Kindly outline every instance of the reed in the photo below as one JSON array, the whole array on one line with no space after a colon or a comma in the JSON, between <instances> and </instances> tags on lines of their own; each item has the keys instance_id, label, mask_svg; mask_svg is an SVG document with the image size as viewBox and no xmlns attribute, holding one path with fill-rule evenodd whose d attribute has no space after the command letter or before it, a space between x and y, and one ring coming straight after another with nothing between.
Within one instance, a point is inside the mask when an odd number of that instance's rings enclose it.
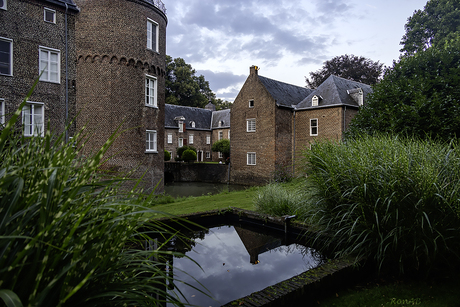
<instances>
[{"instance_id":1,"label":"reed","mask_svg":"<svg viewBox=\"0 0 460 307\"><path fill-rule=\"evenodd\" d=\"M380 269L397 269L401 272L422 270L441 266L445 264L455 266L460 257L460 149L457 142L439 143L428 140L418 140L386 136L369 137L365 136L339 144L332 142L321 142L304 152L306 171L314 190L307 222L319 230L316 240L322 240L323 249L333 251L338 256L352 254L375 261Z\"/></svg>"}]
</instances>

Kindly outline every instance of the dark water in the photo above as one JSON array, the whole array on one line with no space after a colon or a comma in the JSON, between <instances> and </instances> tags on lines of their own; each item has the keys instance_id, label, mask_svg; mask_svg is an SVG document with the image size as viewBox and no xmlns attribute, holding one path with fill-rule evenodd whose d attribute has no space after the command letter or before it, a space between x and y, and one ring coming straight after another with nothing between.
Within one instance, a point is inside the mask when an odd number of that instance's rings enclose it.
<instances>
[{"instance_id":1,"label":"dark water","mask_svg":"<svg viewBox=\"0 0 460 307\"><path fill-rule=\"evenodd\" d=\"M172 183L165 184L165 193L174 197L175 198L179 197L196 196L200 196L210 194L217 194L223 191L235 191L244 190L248 186L238 185L231 185L216 183L190 182L176 182Z\"/></svg>"},{"instance_id":2,"label":"dark water","mask_svg":"<svg viewBox=\"0 0 460 307\"><path fill-rule=\"evenodd\" d=\"M174 282L174 293L181 291L190 304L200 306L219 306L290 278L317 266L322 263L323 258L314 250L287 239L282 232L277 235L261 233L241 225L215 227L205 231L198 231L191 235L195 238L189 248L185 247L185 254L199 264L201 268L192 261L186 257L178 258L174 257L172 264L174 268L175 279L188 283L209 294L211 298L197 290L180 282ZM182 297L181 301L186 303Z\"/></svg>"}]
</instances>

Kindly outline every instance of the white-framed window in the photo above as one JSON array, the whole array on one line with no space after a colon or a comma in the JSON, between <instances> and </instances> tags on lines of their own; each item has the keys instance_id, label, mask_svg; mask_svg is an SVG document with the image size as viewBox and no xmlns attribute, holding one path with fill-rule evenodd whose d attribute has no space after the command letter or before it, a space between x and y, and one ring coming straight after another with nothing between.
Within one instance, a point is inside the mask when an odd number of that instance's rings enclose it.
<instances>
[{"instance_id":1,"label":"white-framed window","mask_svg":"<svg viewBox=\"0 0 460 307\"><path fill-rule=\"evenodd\" d=\"M157 105L157 78L149 75L146 75L145 82L145 105L155 107L156 109Z\"/></svg>"},{"instance_id":2,"label":"white-framed window","mask_svg":"<svg viewBox=\"0 0 460 307\"><path fill-rule=\"evenodd\" d=\"M0 0L0 9L7 10L7 0Z\"/></svg>"},{"instance_id":3,"label":"white-framed window","mask_svg":"<svg viewBox=\"0 0 460 307\"><path fill-rule=\"evenodd\" d=\"M247 119L247 132L255 132L256 130L256 119Z\"/></svg>"},{"instance_id":4,"label":"white-framed window","mask_svg":"<svg viewBox=\"0 0 460 307\"><path fill-rule=\"evenodd\" d=\"M312 98L312 106L318 106L318 102L319 100L318 96L314 95Z\"/></svg>"},{"instance_id":5,"label":"white-framed window","mask_svg":"<svg viewBox=\"0 0 460 307\"><path fill-rule=\"evenodd\" d=\"M41 46L39 48L39 73L42 73L40 80L41 81L51 82L56 83L60 83L60 50L50 48Z\"/></svg>"},{"instance_id":6,"label":"white-framed window","mask_svg":"<svg viewBox=\"0 0 460 307\"><path fill-rule=\"evenodd\" d=\"M146 130L146 152L157 152L157 131L153 130Z\"/></svg>"},{"instance_id":7,"label":"white-framed window","mask_svg":"<svg viewBox=\"0 0 460 307\"><path fill-rule=\"evenodd\" d=\"M168 134L167 138L167 142L168 144L172 144L173 140L173 135L172 134Z\"/></svg>"},{"instance_id":8,"label":"white-framed window","mask_svg":"<svg viewBox=\"0 0 460 307\"><path fill-rule=\"evenodd\" d=\"M193 144L194 138L194 136L193 135L189 135L189 144Z\"/></svg>"},{"instance_id":9,"label":"white-framed window","mask_svg":"<svg viewBox=\"0 0 460 307\"><path fill-rule=\"evenodd\" d=\"M183 138L179 138L178 141L178 147L183 147L184 145Z\"/></svg>"},{"instance_id":10,"label":"white-framed window","mask_svg":"<svg viewBox=\"0 0 460 307\"><path fill-rule=\"evenodd\" d=\"M159 52L159 47L158 49L159 41L159 24L154 21L148 18L147 23L147 48L152 50L156 52Z\"/></svg>"},{"instance_id":11,"label":"white-framed window","mask_svg":"<svg viewBox=\"0 0 460 307\"><path fill-rule=\"evenodd\" d=\"M230 130L228 130L228 138L230 141Z\"/></svg>"},{"instance_id":12,"label":"white-framed window","mask_svg":"<svg viewBox=\"0 0 460 307\"><path fill-rule=\"evenodd\" d=\"M185 130L183 128L184 124L183 126L183 121L179 121L178 124L179 128L179 132L181 132L181 133Z\"/></svg>"},{"instance_id":13,"label":"white-framed window","mask_svg":"<svg viewBox=\"0 0 460 307\"><path fill-rule=\"evenodd\" d=\"M218 140L222 140L223 138L223 131L219 131L218 134Z\"/></svg>"},{"instance_id":14,"label":"white-framed window","mask_svg":"<svg viewBox=\"0 0 460 307\"><path fill-rule=\"evenodd\" d=\"M5 104L4 99L1 99L0 97L0 124L4 124L5 122Z\"/></svg>"},{"instance_id":15,"label":"white-framed window","mask_svg":"<svg viewBox=\"0 0 460 307\"><path fill-rule=\"evenodd\" d=\"M223 156L222 152L218 152L218 158L221 159L223 158Z\"/></svg>"},{"instance_id":16,"label":"white-framed window","mask_svg":"<svg viewBox=\"0 0 460 307\"><path fill-rule=\"evenodd\" d=\"M317 118L315 119L310 119L310 136L317 136L318 134L318 120Z\"/></svg>"},{"instance_id":17,"label":"white-framed window","mask_svg":"<svg viewBox=\"0 0 460 307\"><path fill-rule=\"evenodd\" d=\"M192 128L195 128L195 123L196 122L192 121L191 120L190 125Z\"/></svg>"},{"instance_id":18,"label":"white-framed window","mask_svg":"<svg viewBox=\"0 0 460 307\"><path fill-rule=\"evenodd\" d=\"M256 153L254 152L248 152L247 155L247 165L256 165Z\"/></svg>"},{"instance_id":19,"label":"white-framed window","mask_svg":"<svg viewBox=\"0 0 460 307\"><path fill-rule=\"evenodd\" d=\"M211 136L210 135L206 135L206 144L209 144L207 145L211 144Z\"/></svg>"},{"instance_id":20,"label":"white-framed window","mask_svg":"<svg viewBox=\"0 0 460 307\"><path fill-rule=\"evenodd\" d=\"M22 121L24 128L24 136L44 136L44 104L37 102L27 102L22 111Z\"/></svg>"},{"instance_id":21,"label":"white-framed window","mask_svg":"<svg viewBox=\"0 0 460 307\"><path fill-rule=\"evenodd\" d=\"M206 158L209 159L211 158L211 154L208 150L206 153Z\"/></svg>"},{"instance_id":22,"label":"white-framed window","mask_svg":"<svg viewBox=\"0 0 460 307\"><path fill-rule=\"evenodd\" d=\"M45 7L44 10L44 20L45 22L54 23L55 25L56 21L56 11Z\"/></svg>"},{"instance_id":23,"label":"white-framed window","mask_svg":"<svg viewBox=\"0 0 460 307\"><path fill-rule=\"evenodd\" d=\"M254 100L252 99L250 100L249 101L249 108L253 108L254 106Z\"/></svg>"},{"instance_id":24,"label":"white-framed window","mask_svg":"<svg viewBox=\"0 0 460 307\"><path fill-rule=\"evenodd\" d=\"M0 38L0 75L6 75L11 76L13 73L13 40L7 38L1 37Z\"/></svg>"}]
</instances>

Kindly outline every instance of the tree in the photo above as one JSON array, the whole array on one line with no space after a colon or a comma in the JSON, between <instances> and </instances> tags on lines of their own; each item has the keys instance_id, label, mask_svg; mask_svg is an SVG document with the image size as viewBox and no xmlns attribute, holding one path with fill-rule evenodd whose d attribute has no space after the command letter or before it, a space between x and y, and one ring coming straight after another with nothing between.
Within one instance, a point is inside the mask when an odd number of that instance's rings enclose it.
<instances>
[{"instance_id":1,"label":"tree","mask_svg":"<svg viewBox=\"0 0 460 307\"><path fill-rule=\"evenodd\" d=\"M186 149L182 154L182 159L187 162L188 161L196 161L197 159L197 154L194 150L190 149Z\"/></svg>"},{"instance_id":2,"label":"tree","mask_svg":"<svg viewBox=\"0 0 460 307\"><path fill-rule=\"evenodd\" d=\"M212 146L212 151L215 152L220 152L223 154L225 161L230 155L230 141L227 139L221 139L223 140L216 141Z\"/></svg>"},{"instance_id":3,"label":"tree","mask_svg":"<svg viewBox=\"0 0 460 307\"><path fill-rule=\"evenodd\" d=\"M309 78L305 77L308 88L316 88L326 80L331 75L336 75L336 76L370 85L377 83L383 72L383 64L371 60L361 56L361 57L347 54L335 57L328 61L324 62L323 68L320 69L315 72L310 72L311 81Z\"/></svg>"},{"instance_id":4,"label":"tree","mask_svg":"<svg viewBox=\"0 0 460 307\"><path fill-rule=\"evenodd\" d=\"M216 106L216 110L218 110L231 109L231 108L233 105L233 103L225 100L225 101L219 98L217 99L212 99L212 103Z\"/></svg>"},{"instance_id":5,"label":"tree","mask_svg":"<svg viewBox=\"0 0 460 307\"><path fill-rule=\"evenodd\" d=\"M191 65L186 63L184 59L180 58L173 58L169 56L166 56L166 78L165 82L166 90L166 103L171 104L203 108L210 100L215 99L215 95L209 87L209 82L205 80L204 75L196 76L196 72Z\"/></svg>"},{"instance_id":6,"label":"tree","mask_svg":"<svg viewBox=\"0 0 460 307\"><path fill-rule=\"evenodd\" d=\"M176 152L180 159L181 158L182 160L183 156L182 158L183 153L187 150L191 150L195 152L196 154L197 150L194 147L186 145L184 146L183 146L179 148L177 148Z\"/></svg>"},{"instance_id":7,"label":"tree","mask_svg":"<svg viewBox=\"0 0 460 307\"><path fill-rule=\"evenodd\" d=\"M347 132L347 137L354 137L362 133L368 134L387 133L424 138L430 137L438 139L447 140L460 136L460 37L442 45L436 45L423 51L418 51L415 55L402 57L398 63L394 63L392 68L387 70L382 80L373 87L373 92L369 97L367 102L354 118Z\"/></svg>"},{"instance_id":8,"label":"tree","mask_svg":"<svg viewBox=\"0 0 460 307\"><path fill-rule=\"evenodd\" d=\"M434 44L454 38L460 30L460 2L449 0L429 0L423 10L419 10L415 11L412 17L409 17L405 27L406 32L400 43L403 47L400 51L406 54L413 54L419 51L425 50Z\"/></svg>"}]
</instances>

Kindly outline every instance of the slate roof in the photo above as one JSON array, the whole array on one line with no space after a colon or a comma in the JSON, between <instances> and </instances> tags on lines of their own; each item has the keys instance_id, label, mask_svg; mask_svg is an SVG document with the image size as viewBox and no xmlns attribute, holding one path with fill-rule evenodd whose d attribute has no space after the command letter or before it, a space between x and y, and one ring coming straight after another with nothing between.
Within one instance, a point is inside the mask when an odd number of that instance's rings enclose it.
<instances>
[{"instance_id":1,"label":"slate roof","mask_svg":"<svg viewBox=\"0 0 460 307\"><path fill-rule=\"evenodd\" d=\"M230 109L224 109L226 110L221 110L212 112L212 129L223 128L230 128ZM219 121L223 121L223 123L219 128Z\"/></svg>"},{"instance_id":2,"label":"slate roof","mask_svg":"<svg viewBox=\"0 0 460 307\"><path fill-rule=\"evenodd\" d=\"M65 5L66 3L69 9L70 10L76 11L78 12L79 10L77 6L76 5L73 0L43 0L46 2L54 4L65 8Z\"/></svg>"},{"instance_id":3,"label":"slate roof","mask_svg":"<svg viewBox=\"0 0 460 307\"><path fill-rule=\"evenodd\" d=\"M372 92L371 86L332 75L324 81L320 86L314 90L299 103L295 107L295 109L318 108L335 105L344 105L358 107L358 103L348 94L347 90L351 90L361 88L363 92L364 100L365 101L367 95ZM312 107L312 97L315 95L319 96L320 100L318 106Z\"/></svg>"},{"instance_id":4,"label":"slate roof","mask_svg":"<svg viewBox=\"0 0 460 307\"><path fill-rule=\"evenodd\" d=\"M211 130L211 125L212 111L204 109L193 107L182 106L167 104L165 104L165 128L178 128L178 121L173 118L180 117L185 117L186 129L193 130ZM195 123L195 128L192 128L191 123L193 120Z\"/></svg>"},{"instance_id":5,"label":"slate roof","mask_svg":"<svg viewBox=\"0 0 460 307\"><path fill-rule=\"evenodd\" d=\"M267 78L259 75L259 79L275 100L278 105L289 107L296 105L300 102L314 90L303 87L293 85L275 80Z\"/></svg>"}]
</instances>

